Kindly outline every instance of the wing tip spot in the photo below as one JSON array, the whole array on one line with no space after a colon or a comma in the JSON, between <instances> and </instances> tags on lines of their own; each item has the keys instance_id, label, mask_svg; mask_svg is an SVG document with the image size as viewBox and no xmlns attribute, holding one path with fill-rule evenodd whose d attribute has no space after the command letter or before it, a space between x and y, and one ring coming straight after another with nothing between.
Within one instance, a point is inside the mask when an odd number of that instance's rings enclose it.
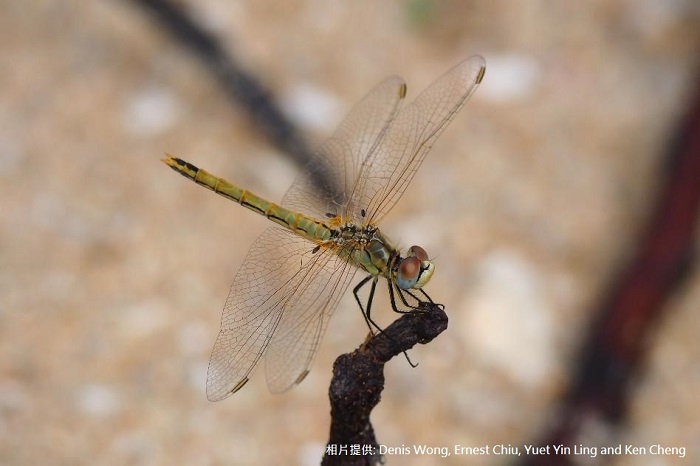
<instances>
[{"instance_id":1,"label":"wing tip spot","mask_svg":"<svg viewBox=\"0 0 700 466\"><path fill-rule=\"evenodd\" d=\"M249 380L249 378L245 377L240 381L231 389L230 393L233 394L239 391Z\"/></svg>"},{"instance_id":2,"label":"wing tip spot","mask_svg":"<svg viewBox=\"0 0 700 466\"><path fill-rule=\"evenodd\" d=\"M484 66L486 65L482 65L479 70L476 78L475 82L477 85L481 83L485 74L486 67Z\"/></svg>"},{"instance_id":3,"label":"wing tip spot","mask_svg":"<svg viewBox=\"0 0 700 466\"><path fill-rule=\"evenodd\" d=\"M306 378L310 371L308 370L304 370L297 378L294 383L294 385L298 385L299 384Z\"/></svg>"}]
</instances>

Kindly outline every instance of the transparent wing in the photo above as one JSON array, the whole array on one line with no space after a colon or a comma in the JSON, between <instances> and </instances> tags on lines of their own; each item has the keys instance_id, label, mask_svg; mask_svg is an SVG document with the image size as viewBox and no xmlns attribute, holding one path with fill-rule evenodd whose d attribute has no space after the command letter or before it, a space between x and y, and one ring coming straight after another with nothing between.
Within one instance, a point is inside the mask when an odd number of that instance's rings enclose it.
<instances>
[{"instance_id":1,"label":"transparent wing","mask_svg":"<svg viewBox=\"0 0 700 466\"><path fill-rule=\"evenodd\" d=\"M310 266L310 271L306 273L295 291L295 300L286 306L282 317L265 356L266 376L269 389L273 393L283 392L302 381L312 363L329 320L338 303L358 269L342 259L330 249L322 249L315 254L320 255Z\"/></svg>"},{"instance_id":2,"label":"transparent wing","mask_svg":"<svg viewBox=\"0 0 700 466\"><path fill-rule=\"evenodd\" d=\"M274 392L284 391L300 381L310 366L330 316L357 269L340 258L333 249L321 248L315 252L313 243L282 228L272 227L262 234L252 246L233 283L222 317L221 330L212 352L207 379L207 395L210 400L221 400L243 385L268 348L266 370L269 388ZM409 106L398 112L399 105L405 95L405 85L400 78L390 78L379 85L353 109L330 140L321 147L314 162L295 181L283 199L282 204L316 218L332 213L357 222L377 222L393 207L405 190L431 146L473 92L483 76L485 63L481 57L472 57L458 65L431 85ZM366 209L366 219L360 214L360 209Z\"/></svg>"},{"instance_id":3,"label":"transparent wing","mask_svg":"<svg viewBox=\"0 0 700 466\"><path fill-rule=\"evenodd\" d=\"M291 386L307 369L311 363L327 321L356 269L340 259L334 251L323 248L313 254L314 244L280 227L270 227L253 244L234 280L223 312L220 331L212 352L207 377L207 397L213 401L223 400L246 381L272 341L274 368L278 375L268 368L268 380L273 391L281 391ZM283 355L277 354L282 348L290 352ZM299 341L288 341L293 337Z\"/></svg>"},{"instance_id":4,"label":"transparent wing","mask_svg":"<svg viewBox=\"0 0 700 466\"><path fill-rule=\"evenodd\" d=\"M318 150L306 169L296 179L281 201L281 205L317 218L324 218L328 212L352 218L359 215L348 202L355 187L361 166L367 155L375 150L376 145L396 113L400 103L405 95L405 83L400 77L390 77L378 85L363 98L350 112L332 136ZM365 207L360 205L356 210Z\"/></svg>"},{"instance_id":5,"label":"transparent wing","mask_svg":"<svg viewBox=\"0 0 700 466\"><path fill-rule=\"evenodd\" d=\"M479 56L473 56L460 63L434 82L410 104L406 106L390 121L387 129L379 134L380 142L369 145L372 149L366 156L360 168L355 187L351 196L351 204L364 207L367 214L364 222L377 224L400 198L435 141L453 119L466 101L473 93L483 77L485 68L485 60Z\"/></svg>"}]
</instances>

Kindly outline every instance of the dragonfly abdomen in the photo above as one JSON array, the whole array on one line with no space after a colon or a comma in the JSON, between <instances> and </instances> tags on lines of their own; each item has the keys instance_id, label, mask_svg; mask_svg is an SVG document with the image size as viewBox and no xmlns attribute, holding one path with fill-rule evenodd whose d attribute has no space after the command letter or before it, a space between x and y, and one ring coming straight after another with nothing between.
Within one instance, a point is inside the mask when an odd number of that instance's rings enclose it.
<instances>
[{"instance_id":1,"label":"dragonfly abdomen","mask_svg":"<svg viewBox=\"0 0 700 466\"><path fill-rule=\"evenodd\" d=\"M249 209L294 232L315 242L326 241L331 238L331 230L321 222L290 210L269 201L237 186L198 167L184 160L167 155L163 161L174 170L194 182L209 189L222 196L232 200Z\"/></svg>"}]
</instances>

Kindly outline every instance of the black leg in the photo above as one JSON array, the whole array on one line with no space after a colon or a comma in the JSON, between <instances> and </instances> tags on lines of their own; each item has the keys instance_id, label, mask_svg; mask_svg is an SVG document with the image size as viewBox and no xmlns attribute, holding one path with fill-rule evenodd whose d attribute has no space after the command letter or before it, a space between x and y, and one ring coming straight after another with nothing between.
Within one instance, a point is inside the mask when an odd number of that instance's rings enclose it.
<instances>
[{"instance_id":1,"label":"black leg","mask_svg":"<svg viewBox=\"0 0 700 466\"><path fill-rule=\"evenodd\" d=\"M421 288L422 289L418 289L428 301L429 303L434 304L434 303L428 294Z\"/></svg>"},{"instance_id":2,"label":"black leg","mask_svg":"<svg viewBox=\"0 0 700 466\"><path fill-rule=\"evenodd\" d=\"M404 296L402 295L401 290L397 286L397 292L403 302L407 307L412 309L406 310L402 310L397 307L394 296L394 287L391 281L387 280L388 284L389 291L391 304L394 311L398 313L404 314L408 314L413 312L417 309L411 307L406 301ZM418 363L413 363L406 351L403 351L403 355L411 367L414 368L418 366Z\"/></svg>"},{"instance_id":3,"label":"black leg","mask_svg":"<svg viewBox=\"0 0 700 466\"><path fill-rule=\"evenodd\" d=\"M372 279L372 275L369 275L366 277L353 288L353 294L357 303L366 322L369 327L370 327L370 331L373 331L369 321L363 305L359 297L359 291L368 281Z\"/></svg>"},{"instance_id":4,"label":"black leg","mask_svg":"<svg viewBox=\"0 0 700 466\"><path fill-rule=\"evenodd\" d=\"M363 315L366 315L364 308L360 300L358 295L359 291L372 277L373 276L369 275L366 277L354 287L353 292L355 298L358 305L362 311Z\"/></svg>"},{"instance_id":5,"label":"black leg","mask_svg":"<svg viewBox=\"0 0 700 466\"><path fill-rule=\"evenodd\" d=\"M361 310L363 316L372 334L374 334L375 329L381 333L383 330L371 318L371 307L378 279L377 277L369 275L364 279L352 290L357 303ZM369 297L367 302L366 309L363 305L359 297L359 290L371 280L372 280Z\"/></svg>"},{"instance_id":6,"label":"black leg","mask_svg":"<svg viewBox=\"0 0 700 466\"><path fill-rule=\"evenodd\" d=\"M411 296L417 302L417 306L410 306L413 310L417 311L421 310L421 304L430 302L428 303L434 304L432 300L427 294L426 292L421 289L417 290L426 297L428 301L424 301L420 298L414 293L409 290L398 290L404 292ZM406 302L405 299L404 302Z\"/></svg>"},{"instance_id":7,"label":"black leg","mask_svg":"<svg viewBox=\"0 0 700 466\"><path fill-rule=\"evenodd\" d=\"M420 304L425 302L410 290L404 290L399 288L393 284L389 283L389 290L391 299L391 303L394 311L400 313L408 313L416 311L420 309ZM395 301L394 296L394 288L402 303L409 310L403 310L398 308ZM405 293L412 297L416 301L416 305L409 304L404 294ZM433 303L429 296L421 289L418 290L428 299L428 302Z\"/></svg>"},{"instance_id":8,"label":"black leg","mask_svg":"<svg viewBox=\"0 0 700 466\"><path fill-rule=\"evenodd\" d=\"M397 307L396 303L392 284L390 280L387 280L388 285L388 289L390 297L390 302L393 310L398 313L402 313L404 312Z\"/></svg>"},{"instance_id":9,"label":"black leg","mask_svg":"<svg viewBox=\"0 0 700 466\"><path fill-rule=\"evenodd\" d=\"M370 318L371 306L378 279L379 278L369 275L354 287L353 292L355 299L372 334L373 334L375 328L379 333L383 333L383 329ZM399 313L406 314L416 311L418 308L413 308L409 305L399 289L397 287L397 291L402 301L411 310L402 310L397 307L393 291L393 285L391 281L387 280L390 296L391 304L394 311ZM359 297L359 290L370 280L372 280L372 284L366 307L363 307L362 303ZM411 367L415 368L418 364L412 362L406 351L402 352ZM413 297L420 302L415 296Z\"/></svg>"},{"instance_id":10,"label":"black leg","mask_svg":"<svg viewBox=\"0 0 700 466\"><path fill-rule=\"evenodd\" d=\"M371 322L378 328L376 324L372 321L371 316L371 308L378 278L374 277L371 287L365 310L366 314L366 317L369 322Z\"/></svg>"}]
</instances>

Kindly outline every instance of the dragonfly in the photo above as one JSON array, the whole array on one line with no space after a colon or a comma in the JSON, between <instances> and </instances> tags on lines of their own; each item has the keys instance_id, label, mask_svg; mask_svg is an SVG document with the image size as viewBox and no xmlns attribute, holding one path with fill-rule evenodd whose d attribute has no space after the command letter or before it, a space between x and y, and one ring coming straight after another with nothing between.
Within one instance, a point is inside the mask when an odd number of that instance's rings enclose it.
<instances>
[{"instance_id":1,"label":"dragonfly","mask_svg":"<svg viewBox=\"0 0 700 466\"><path fill-rule=\"evenodd\" d=\"M414 245L403 252L377 226L404 193L433 144L481 83L485 73L485 60L479 55L467 58L435 81L409 104L403 105L407 90L404 80L396 75L381 82L351 110L334 133L315 153L308 165L296 178L278 205L167 153L163 161L181 175L275 222L252 245L234 279L221 317L221 328L212 351L207 374L207 398L212 401L223 400L243 387L258 364L264 358L268 389L274 393L283 392L300 383L308 374L331 316L358 271L367 274L352 291L367 323L382 331L371 318L371 305L378 279L386 279L393 309L398 312L417 312L420 303L433 302L423 289L434 273L435 265L423 248ZM372 285L364 307L358 292L370 281ZM395 294L403 307L397 305Z\"/></svg>"}]
</instances>

